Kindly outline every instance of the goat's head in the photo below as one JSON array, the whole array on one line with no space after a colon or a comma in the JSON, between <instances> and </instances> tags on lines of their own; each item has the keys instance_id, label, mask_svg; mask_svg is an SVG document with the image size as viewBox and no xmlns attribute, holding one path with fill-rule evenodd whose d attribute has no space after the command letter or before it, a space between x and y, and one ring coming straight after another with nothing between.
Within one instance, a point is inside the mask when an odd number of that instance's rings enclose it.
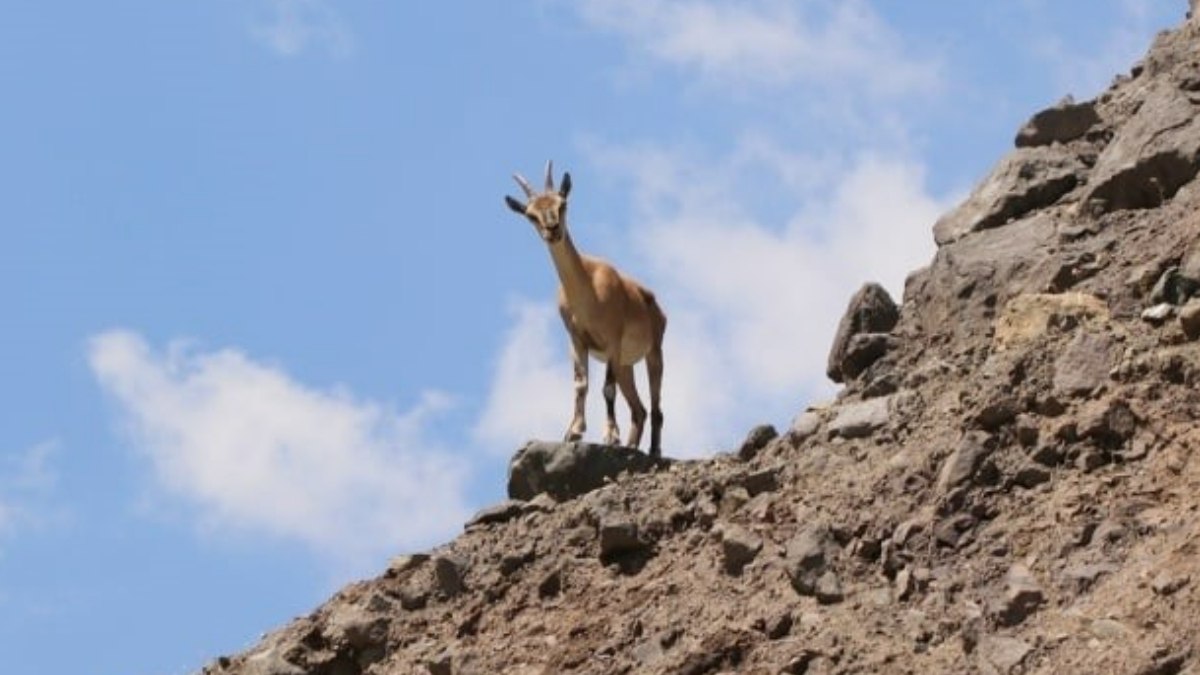
<instances>
[{"instance_id":1,"label":"goat's head","mask_svg":"<svg viewBox=\"0 0 1200 675\"><path fill-rule=\"evenodd\" d=\"M514 174L514 178L523 191L529 202L523 202L511 196L506 196L505 201L509 208L527 218L534 226L539 235L548 243L555 243L561 240L566 231L567 198L571 188L571 178L569 173L564 172L560 187L555 190L552 161L547 161L545 177L545 189L540 193L535 192L526 179L519 174Z\"/></svg>"}]
</instances>

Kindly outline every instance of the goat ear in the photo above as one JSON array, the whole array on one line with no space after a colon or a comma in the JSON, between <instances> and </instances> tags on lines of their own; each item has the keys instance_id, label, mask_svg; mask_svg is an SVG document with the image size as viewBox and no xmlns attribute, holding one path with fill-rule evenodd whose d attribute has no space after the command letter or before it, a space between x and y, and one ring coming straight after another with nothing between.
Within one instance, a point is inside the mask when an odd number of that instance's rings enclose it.
<instances>
[{"instance_id":1,"label":"goat ear","mask_svg":"<svg viewBox=\"0 0 1200 675\"><path fill-rule=\"evenodd\" d=\"M526 205L522 203L513 197L505 195L505 201L508 207L515 212L523 216L526 215Z\"/></svg>"},{"instance_id":2,"label":"goat ear","mask_svg":"<svg viewBox=\"0 0 1200 675\"><path fill-rule=\"evenodd\" d=\"M572 183L571 182L571 177L569 172L564 172L559 191L560 197L566 198L570 191Z\"/></svg>"}]
</instances>

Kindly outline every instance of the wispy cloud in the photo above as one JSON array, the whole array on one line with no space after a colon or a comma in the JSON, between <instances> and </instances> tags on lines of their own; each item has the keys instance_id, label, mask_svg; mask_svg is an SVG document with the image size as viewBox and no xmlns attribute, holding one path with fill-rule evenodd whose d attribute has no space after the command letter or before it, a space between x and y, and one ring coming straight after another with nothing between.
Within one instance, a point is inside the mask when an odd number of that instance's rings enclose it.
<instances>
[{"instance_id":1,"label":"wispy cloud","mask_svg":"<svg viewBox=\"0 0 1200 675\"><path fill-rule=\"evenodd\" d=\"M750 425L760 422L784 423L808 398L833 391L823 372L832 333L850 295L864 280L882 281L899 301L907 273L927 262L934 250L929 228L950 201L928 193L921 163L909 159L865 154L836 162L741 145L727 157L702 156L658 146L623 147L594 144L587 150L604 174L622 176L630 184L637 228L631 232L634 252L628 264L656 290L669 314L663 399L667 420L664 442L670 454L695 456L731 446ZM522 308L501 352L481 430L493 441L517 442L519 433L536 429L561 434L570 416L570 382L563 331L548 305ZM795 201L784 216L757 215L747 176L784 184L816 175L823 177ZM601 428L596 407L589 410L593 430Z\"/></svg>"},{"instance_id":2,"label":"wispy cloud","mask_svg":"<svg viewBox=\"0 0 1200 675\"><path fill-rule=\"evenodd\" d=\"M275 53L283 57L292 57L311 50L324 50L334 57L343 57L349 54L353 46L353 35L339 12L326 0L261 0L264 17L255 22L251 29L254 36Z\"/></svg>"},{"instance_id":3,"label":"wispy cloud","mask_svg":"<svg viewBox=\"0 0 1200 675\"><path fill-rule=\"evenodd\" d=\"M467 470L463 463L428 439L427 427L432 417L449 404L444 395L429 393L412 409L401 414L377 403L356 398L344 389L322 390L298 382L280 368L256 361L234 348L203 352L178 341L157 351L135 332L114 329L94 336L88 344L89 365L103 388L116 402L131 443L152 468L160 490L195 506L206 529L267 534L304 542L326 557L349 562L430 543L455 531L467 513L464 496Z\"/></svg>"},{"instance_id":4,"label":"wispy cloud","mask_svg":"<svg viewBox=\"0 0 1200 675\"><path fill-rule=\"evenodd\" d=\"M588 24L626 39L633 53L667 65L696 72L705 79L727 85L774 86L803 83L831 90L884 97L927 92L940 86L940 66L933 60L915 57L901 39L864 0L811 0L804 2L777 0L730 2L722 0L585 0L572 4Z\"/></svg>"},{"instance_id":5,"label":"wispy cloud","mask_svg":"<svg viewBox=\"0 0 1200 675\"><path fill-rule=\"evenodd\" d=\"M55 464L60 445L58 440L46 440L21 451L0 457L0 542L25 530L40 528L61 518L63 514L60 507L51 503L58 481L58 472Z\"/></svg>"}]
</instances>

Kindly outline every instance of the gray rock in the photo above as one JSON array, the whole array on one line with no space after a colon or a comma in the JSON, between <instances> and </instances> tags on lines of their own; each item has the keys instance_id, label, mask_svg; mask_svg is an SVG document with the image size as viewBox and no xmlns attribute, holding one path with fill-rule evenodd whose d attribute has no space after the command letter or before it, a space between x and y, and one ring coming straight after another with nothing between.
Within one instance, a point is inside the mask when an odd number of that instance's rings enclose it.
<instances>
[{"instance_id":1,"label":"gray rock","mask_svg":"<svg viewBox=\"0 0 1200 675\"><path fill-rule=\"evenodd\" d=\"M793 587L799 595L817 597L819 602L824 602L819 595L831 598L838 596L833 602L840 601L840 582L834 574L831 578L825 578L831 560L836 550L836 543L828 529L823 526L809 526L802 530L788 542L785 551L785 569Z\"/></svg>"},{"instance_id":2,"label":"gray rock","mask_svg":"<svg viewBox=\"0 0 1200 675\"><path fill-rule=\"evenodd\" d=\"M835 604L841 602L844 598L843 588L840 579L833 570L826 570L817 580L815 585L813 594L819 603L824 604Z\"/></svg>"},{"instance_id":3,"label":"gray rock","mask_svg":"<svg viewBox=\"0 0 1200 675\"><path fill-rule=\"evenodd\" d=\"M1200 124L1195 123L1196 113L1186 94L1165 80L1145 89L1142 104L1136 114L1119 129L1117 134L1098 158L1090 182L1092 186L1085 199L1093 214L1129 209L1153 208L1173 197L1177 190L1196 175L1198 167L1196 159L1200 154Z\"/></svg>"},{"instance_id":4,"label":"gray rock","mask_svg":"<svg viewBox=\"0 0 1200 675\"><path fill-rule=\"evenodd\" d=\"M820 412L816 410L809 409L800 413L794 418L790 428L791 437L796 441L802 441L815 434L819 431L822 423L822 416Z\"/></svg>"},{"instance_id":5,"label":"gray rock","mask_svg":"<svg viewBox=\"0 0 1200 675\"><path fill-rule=\"evenodd\" d=\"M1139 421L1127 402L1118 398L1112 398L1105 400L1093 402L1083 407L1079 413L1076 429L1079 437L1091 440L1104 448L1116 448L1124 445L1136 432Z\"/></svg>"},{"instance_id":6,"label":"gray rock","mask_svg":"<svg viewBox=\"0 0 1200 675\"><path fill-rule=\"evenodd\" d=\"M890 418L890 405L892 398L891 396L861 402L845 404L839 407L836 415L828 427L830 435L851 439L867 437L886 425Z\"/></svg>"},{"instance_id":7,"label":"gray rock","mask_svg":"<svg viewBox=\"0 0 1200 675\"><path fill-rule=\"evenodd\" d=\"M1019 624L1038 609L1046 600L1045 593L1040 584L1029 569L1023 565L1017 564L1011 567L1006 577L1006 587L998 613L998 618L1003 625L1013 626Z\"/></svg>"},{"instance_id":8,"label":"gray rock","mask_svg":"<svg viewBox=\"0 0 1200 675\"><path fill-rule=\"evenodd\" d=\"M745 489L748 497L753 498L765 492L773 492L779 489L779 472L777 468L767 468L737 477L732 482Z\"/></svg>"},{"instance_id":9,"label":"gray rock","mask_svg":"<svg viewBox=\"0 0 1200 675\"><path fill-rule=\"evenodd\" d=\"M963 436L956 448L944 462L937 481L937 489L940 494L944 495L958 486L968 484L974 477L991 451L988 442L989 436L981 432L969 432Z\"/></svg>"},{"instance_id":10,"label":"gray rock","mask_svg":"<svg viewBox=\"0 0 1200 675\"><path fill-rule=\"evenodd\" d=\"M998 227L1038 209L1051 205L1076 186L1085 167L1075 154L1058 148L1031 147L1021 148L1004 158L984 181L978 185L963 203L940 218L934 225L934 237L937 244L942 247L971 233Z\"/></svg>"},{"instance_id":11,"label":"gray rock","mask_svg":"<svg viewBox=\"0 0 1200 675\"><path fill-rule=\"evenodd\" d=\"M1076 104L1069 97L1052 108L1046 109L1034 115L1018 132L1015 142L1016 147L1029 147L1047 145L1054 143L1066 143L1082 136L1093 126L1099 122L1100 118L1095 109L1095 101L1090 101Z\"/></svg>"},{"instance_id":12,"label":"gray rock","mask_svg":"<svg viewBox=\"0 0 1200 675\"><path fill-rule=\"evenodd\" d=\"M1026 489L1030 489L1047 482L1051 479L1051 473L1044 467L1037 464L1028 464L1019 468L1013 477L1013 483Z\"/></svg>"},{"instance_id":13,"label":"gray rock","mask_svg":"<svg viewBox=\"0 0 1200 675\"><path fill-rule=\"evenodd\" d=\"M1139 317L1144 321L1154 325L1160 325L1176 313L1175 306L1169 303L1160 303L1144 310Z\"/></svg>"},{"instance_id":14,"label":"gray rock","mask_svg":"<svg viewBox=\"0 0 1200 675\"><path fill-rule=\"evenodd\" d=\"M1000 675L1006 675L1014 672L1025 660L1032 651L1032 647L1027 643L1019 639L1001 636L988 636L981 639L977 649L981 662L983 672L988 672L988 668Z\"/></svg>"},{"instance_id":15,"label":"gray rock","mask_svg":"<svg viewBox=\"0 0 1200 675\"><path fill-rule=\"evenodd\" d=\"M778 433L774 426L769 424L763 424L755 427L750 431L737 452L738 457L744 461L748 461L752 459L769 443L773 440L778 437Z\"/></svg>"},{"instance_id":16,"label":"gray rock","mask_svg":"<svg viewBox=\"0 0 1200 675\"><path fill-rule=\"evenodd\" d=\"M630 515L610 512L601 520L598 530L600 554L602 558L606 558L643 549L647 546L639 537L637 524Z\"/></svg>"},{"instance_id":17,"label":"gray rock","mask_svg":"<svg viewBox=\"0 0 1200 675\"><path fill-rule=\"evenodd\" d=\"M1186 574L1169 571L1162 571L1154 577L1151 583L1151 587L1156 594L1160 596L1169 596L1174 594L1186 586L1190 583L1190 576Z\"/></svg>"},{"instance_id":18,"label":"gray rock","mask_svg":"<svg viewBox=\"0 0 1200 675\"><path fill-rule=\"evenodd\" d=\"M859 289L851 299L840 322L831 347L827 363L827 375L832 381L840 383L851 377L842 372L842 367L852 340L855 336L865 333L887 333L894 328L899 319L899 309L886 290L878 283L867 283Z\"/></svg>"},{"instance_id":19,"label":"gray rock","mask_svg":"<svg viewBox=\"0 0 1200 675\"><path fill-rule=\"evenodd\" d=\"M580 442L555 442L531 441L516 452L509 464L507 493L510 499L530 500L543 492L562 502L602 487L608 482L614 480L622 473L647 473L668 465L670 460L655 459L635 449Z\"/></svg>"},{"instance_id":20,"label":"gray rock","mask_svg":"<svg viewBox=\"0 0 1200 675\"><path fill-rule=\"evenodd\" d=\"M448 598L456 597L465 590L465 578L467 563L463 558L449 554L442 554L434 557L434 579L437 591Z\"/></svg>"},{"instance_id":21,"label":"gray rock","mask_svg":"<svg viewBox=\"0 0 1200 675\"><path fill-rule=\"evenodd\" d=\"M889 333L875 332L867 332L852 336L846 346L840 365L840 373L843 380L854 380L899 344L899 339Z\"/></svg>"},{"instance_id":22,"label":"gray rock","mask_svg":"<svg viewBox=\"0 0 1200 675\"><path fill-rule=\"evenodd\" d=\"M1091 394L1107 384L1112 366L1115 346L1112 338L1107 334L1088 331L1081 331L1074 336L1056 362L1053 383L1054 391L1061 395L1071 397Z\"/></svg>"},{"instance_id":23,"label":"gray rock","mask_svg":"<svg viewBox=\"0 0 1200 675\"><path fill-rule=\"evenodd\" d=\"M730 574L735 576L740 575L744 567L756 558L763 548L763 541L758 536L747 530L732 524L724 529L722 537L722 551L725 570Z\"/></svg>"}]
</instances>

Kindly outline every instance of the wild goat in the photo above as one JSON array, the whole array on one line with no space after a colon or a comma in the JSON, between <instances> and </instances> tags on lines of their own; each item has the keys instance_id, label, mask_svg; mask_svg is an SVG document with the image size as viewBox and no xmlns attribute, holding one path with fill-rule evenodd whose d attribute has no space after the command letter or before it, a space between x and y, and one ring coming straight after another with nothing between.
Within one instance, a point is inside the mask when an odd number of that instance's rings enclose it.
<instances>
[{"instance_id":1,"label":"wild goat","mask_svg":"<svg viewBox=\"0 0 1200 675\"><path fill-rule=\"evenodd\" d=\"M537 194L520 174L513 175L529 202L524 203L509 195L505 199L509 208L527 218L547 245L559 279L558 304L561 317L570 338L574 377L574 414L565 436L566 441L580 440L586 430L585 405L588 388L588 354L607 364L603 391L607 410L607 423L603 441L609 445L618 443L619 431L615 416L615 393L618 385L630 408L631 424L626 445L635 448L640 444L646 413L637 391L633 366L644 358L647 366L651 408L650 456L661 456L661 429L663 422L660 400L663 365L662 347L667 320L653 293L603 260L580 254L574 245L567 228L567 200L571 187L570 173L564 173L559 189L555 190L552 162L547 162L544 191Z\"/></svg>"}]
</instances>

